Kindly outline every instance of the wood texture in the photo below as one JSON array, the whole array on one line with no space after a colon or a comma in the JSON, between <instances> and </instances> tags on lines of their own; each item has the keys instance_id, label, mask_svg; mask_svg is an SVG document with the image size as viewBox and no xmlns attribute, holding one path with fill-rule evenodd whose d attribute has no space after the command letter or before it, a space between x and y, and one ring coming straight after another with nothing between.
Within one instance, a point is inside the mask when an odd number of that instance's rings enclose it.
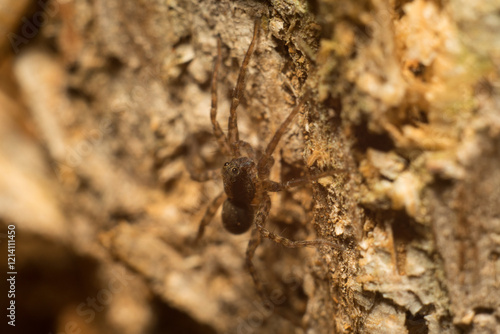
<instances>
[{"instance_id":1,"label":"wood texture","mask_svg":"<svg viewBox=\"0 0 500 334\"><path fill-rule=\"evenodd\" d=\"M18 285L25 286L16 299L20 332L97 333L492 333L500 332L500 158L499 3L458 1L270 1L155 1L76 0L40 2L18 17L18 28L11 31L25 42L2 54L0 98L0 217L3 234L8 224L17 225ZM198 225L208 205L222 190L221 179L201 183L191 180L188 171L220 168L227 159L218 150L210 119L212 72L217 53L217 35L222 41L222 61L218 77L218 121L226 132L232 93L243 58L251 41L255 17L261 17L260 34L249 66L245 92L238 108L239 137L262 151L294 106L301 91L312 91L305 112L297 116L276 150L271 178L280 181L331 170L341 171L302 188L274 194L267 228L293 240L327 239L341 246L289 250L265 240L253 257L257 273L271 293L267 301L260 300L244 263L249 234L234 236L222 230L219 214L206 228L201 243L194 245ZM39 17L46 17L34 37L24 35ZM37 320L23 323L21 313ZM0 239L3 255L6 243Z\"/></svg>"}]
</instances>

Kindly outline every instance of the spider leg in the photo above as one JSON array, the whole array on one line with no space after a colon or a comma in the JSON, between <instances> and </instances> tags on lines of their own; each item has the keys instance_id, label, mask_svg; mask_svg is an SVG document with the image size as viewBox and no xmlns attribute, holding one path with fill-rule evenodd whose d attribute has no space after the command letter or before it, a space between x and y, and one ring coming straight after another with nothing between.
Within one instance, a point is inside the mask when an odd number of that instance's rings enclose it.
<instances>
[{"instance_id":1,"label":"spider leg","mask_svg":"<svg viewBox=\"0 0 500 334\"><path fill-rule=\"evenodd\" d=\"M344 250L341 246L333 242L326 240L319 239L313 240L303 240L295 241L281 236L266 229L264 225L270 210L271 204L270 196L264 193L261 202L255 215L254 222L256 226L260 233L261 237L269 239L276 243L288 248L313 247L319 246L323 245L328 246L335 248L339 250Z\"/></svg>"},{"instance_id":2,"label":"spider leg","mask_svg":"<svg viewBox=\"0 0 500 334\"><path fill-rule=\"evenodd\" d=\"M218 209L227 197L225 193L226 192L221 192L210 204L207 208L205 213L201 221L200 222L198 232L194 243L198 243L199 241L202 237L204 233L205 227L210 223Z\"/></svg>"},{"instance_id":3,"label":"spider leg","mask_svg":"<svg viewBox=\"0 0 500 334\"><path fill-rule=\"evenodd\" d=\"M258 276L257 272L253 264L252 260L254 255L257 248L261 242L261 237L259 231L253 227L251 235L246 252L246 265L249 272L256 287L258 293L262 300L265 300L267 296L266 295L262 282Z\"/></svg>"},{"instance_id":4,"label":"spider leg","mask_svg":"<svg viewBox=\"0 0 500 334\"><path fill-rule=\"evenodd\" d=\"M282 136L290 124L293 119L298 113L306 101L309 94L308 90L302 97L299 102L296 106L281 125L275 133L272 139L269 143L263 155L260 159L257 166L258 171L258 175L260 179L267 179L269 172L269 161L274 151Z\"/></svg>"},{"instance_id":5,"label":"spider leg","mask_svg":"<svg viewBox=\"0 0 500 334\"><path fill-rule=\"evenodd\" d=\"M254 50L259 30L260 19L255 20L254 28L253 37L249 47L247 51L240 69L237 81L236 87L234 88L232 100L230 108L230 115L228 121L228 139L231 147L231 151L233 158L240 157L239 142L239 135L237 121L237 117L236 110L240 102L244 88L245 84L245 78L249 62Z\"/></svg>"},{"instance_id":6,"label":"spider leg","mask_svg":"<svg viewBox=\"0 0 500 334\"><path fill-rule=\"evenodd\" d=\"M261 234L258 229L254 228L251 233L251 238L250 238L246 252L246 265L249 272L251 276L259 296L264 303L268 302L269 303L271 302L268 297L269 295L264 286L257 272L252 260L254 256L256 249L260 245L261 241ZM278 308L273 308L273 312L277 314L286 320L290 321L293 324L298 327L303 328L303 324L294 316L285 312ZM265 214L268 215L269 211Z\"/></svg>"},{"instance_id":7,"label":"spider leg","mask_svg":"<svg viewBox=\"0 0 500 334\"><path fill-rule=\"evenodd\" d=\"M212 170L201 172L193 170L191 166L187 167L189 173L192 180L199 182L204 182L210 180L212 180L220 176L220 170Z\"/></svg>"},{"instance_id":8,"label":"spider leg","mask_svg":"<svg viewBox=\"0 0 500 334\"><path fill-rule=\"evenodd\" d=\"M188 148L188 157L184 164L192 180L199 182L203 182L217 178L220 174L220 170L218 169L215 170L201 171L195 167L196 165L196 156L195 152L197 152L198 148L195 140L193 139L188 140L187 146Z\"/></svg>"},{"instance_id":9,"label":"spider leg","mask_svg":"<svg viewBox=\"0 0 500 334\"><path fill-rule=\"evenodd\" d=\"M216 119L217 111L217 105L218 101L217 96L217 81L219 68L221 64L222 59L221 52L221 42L220 37L217 40L217 59L214 65L214 67L211 85L211 105L210 116L214 134L221 150L224 155L230 155L230 149L228 143L227 138L223 131L220 125Z\"/></svg>"},{"instance_id":10,"label":"spider leg","mask_svg":"<svg viewBox=\"0 0 500 334\"><path fill-rule=\"evenodd\" d=\"M238 146L244 150L247 155L250 159L255 160L257 156L253 148L249 143L245 141L239 140L237 143Z\"/></svg>"},{"instance_id":11,"label":"spider leg","mask_svg":"<svg viewBox=\"0 0 500 334\"><path fill-rule=\"evenodd\" d=\"M316 181L321 178L334 175L344 171L346 171L342 169L337 169L323 172L313 175L307 175L309 176L289 180L285 182L277 182L269 180L264 180L264 190L271 192L277 192L289 189L295 187L303 186L313 181Z\"/></svg>"}]
</instances>

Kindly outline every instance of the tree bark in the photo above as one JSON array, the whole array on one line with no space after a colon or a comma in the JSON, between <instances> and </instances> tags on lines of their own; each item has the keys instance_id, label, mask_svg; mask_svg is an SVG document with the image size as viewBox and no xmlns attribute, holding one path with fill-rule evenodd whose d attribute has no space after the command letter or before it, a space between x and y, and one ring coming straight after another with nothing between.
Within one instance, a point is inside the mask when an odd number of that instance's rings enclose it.
<instances>
[{"instance_id":1,"label":"tree bark","mask_svg":"<svg viewBox=\"0 0 500 334\"><path fill-rule=\"evenodd\" d=\"M500 3L449 1L267 1L70 1L53 1L17 13L19 26L0 47L3 55L0 118L0 218L3 228L17 226L18 281L24 288L17 299L18 311L39 319L36 325L20 323L18 329L66 332L154 333L159 332L230 333L500 333L500 169L500 103L498 14ZM218 212L198 245L193 242L205 210L222 189L222 180L194 182L188 171L219 169L228 158L219 152L210 121L211 92L210 86L219 35L222 43L222 64L218 74L218 121L226 131L230 101L243 58L250 43L256 18L261 18L257 44L248 69L246 87L237 113L240 138L262 151L305 91L310 91L308 102L282 139L274 155L273 180L284 181L330 170L333 175L272 196L272 208L266 223L270 230L294 240L322 239L336 242L337 247L287 249L266 239L258 249L253 262L270 296L261 301L245 265L245 253L250 234L234 236L223 230ZM43 308L33 295L47 301Z\"/></svg>"}]
</instances>

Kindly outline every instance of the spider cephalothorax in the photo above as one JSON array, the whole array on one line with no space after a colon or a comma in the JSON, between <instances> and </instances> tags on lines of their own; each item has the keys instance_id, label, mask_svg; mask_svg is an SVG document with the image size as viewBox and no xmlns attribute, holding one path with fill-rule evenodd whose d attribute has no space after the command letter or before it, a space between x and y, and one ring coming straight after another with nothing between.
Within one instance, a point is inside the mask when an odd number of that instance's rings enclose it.
<instances>
[{"instance_id":1,"label":"spider cephalothorax","mask_svg":"<svg viewBox=\"0 0 500 334\"><path fill-rule=\"evenodd\" d=\"M252 159L245 157L240 157L225 163L222 169L222 175L224 188L227 198L224 202L222 210L222 219L223 225L228 232L235 234L240 234L246 232L250 228L253 221L254 213L254 208L252 204L255 198L256 192L256 183L257 173L256 166Z\"/></svg>"}]
</instances>

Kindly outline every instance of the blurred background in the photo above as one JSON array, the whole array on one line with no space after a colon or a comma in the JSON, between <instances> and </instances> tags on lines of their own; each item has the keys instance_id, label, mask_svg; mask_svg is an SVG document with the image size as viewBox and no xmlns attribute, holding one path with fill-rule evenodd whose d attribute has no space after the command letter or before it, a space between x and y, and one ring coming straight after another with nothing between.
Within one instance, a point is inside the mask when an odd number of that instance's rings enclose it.
<instances>
[{"instance_id":1,"label":"blurred background","mask_svg":"<svg viewBox=\"0 0 500 334\"><path fill-rule=\"evenodd\" d=\"M0 0L0 267L2 274L1 309L5 311L12 299L16 304L15 328L2 319L2 333L430 333L500 333L500 169L500 36L500 1L355 1L347 3L332 0L264 1L155 1ZM312 91L311 100L294 122L276 151L272 180L283 181L326 170L344 171L302 188L273 195L268 226L272 231L296 240L319 238L336 241L339 249L286 249L264 241L253 260L266 288L282 298L262 302L245 267L245 253L250 235L228 236L216 215L199 246L192 243L205 209L222 189L221 179L200 184L191 180L187 167L201 171L219 168L227 159L217 148L210 122L210 84L218 35L221 39L223 60L219 75L219 121L225 130L230 100L241 62L251 40L255 17L261 17L259 41L249 67L245 94L238 111L239 136L261 150L292 108L306 86ZM8 297L8 254L9 226L15 226L15 298Z\"/></svg>"}]
</instances>

